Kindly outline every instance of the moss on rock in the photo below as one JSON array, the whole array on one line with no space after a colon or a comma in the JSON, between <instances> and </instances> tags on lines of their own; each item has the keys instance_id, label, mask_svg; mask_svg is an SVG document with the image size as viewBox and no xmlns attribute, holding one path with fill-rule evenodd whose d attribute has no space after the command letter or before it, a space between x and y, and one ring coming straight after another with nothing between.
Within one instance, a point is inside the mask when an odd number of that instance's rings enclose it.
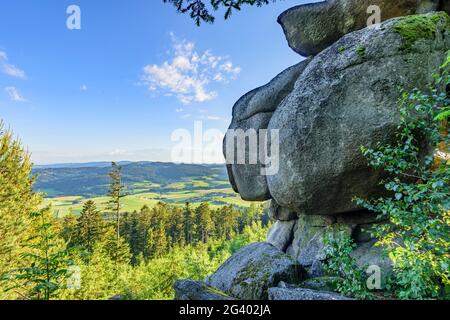
<instances>
[{"instance_id":1,"label":"moss on rock","mask_svg":"<svg viewBox=\"0 0 450 320\"><path fill-rule=\"evenodd\" d=\"M411 49L415 42L422 39L429 40L435 39L439 26L441 26L445 29L450 29L450 17L444 12L437 12L424 15L414 15L401 18L393 25L393 30L401 35L404 39L404 43L400 50L411 50Z\"/></svg>"}]
</instances>

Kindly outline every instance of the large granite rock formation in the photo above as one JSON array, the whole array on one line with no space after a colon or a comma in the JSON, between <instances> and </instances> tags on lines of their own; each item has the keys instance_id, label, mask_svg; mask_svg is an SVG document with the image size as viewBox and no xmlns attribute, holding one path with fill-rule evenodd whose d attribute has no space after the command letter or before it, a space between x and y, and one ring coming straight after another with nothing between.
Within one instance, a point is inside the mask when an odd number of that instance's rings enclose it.
<instances>
[{"instance_id":1,"label":"large granite rock formation","mask_svg":"<svg viewBox=\"0 0 450 320\"><path fill-rule=\"evenodd\" d=\"M323 2L301 5L289 9L280 15L278 19L284 31L290 47L296 52L304 56L315 55L327 48L346 34L366 27L373 11L368 7L375 5L379 7L382 21L397 17L415 14L421 14L439 10L447 10L450 14L450 5L438 0L329 0Z\"/></svg>"},{"instance_id":2,"label":"large granite rock formation","mask_svg":"<svg viewBox=\"0 0 450 320\"><path fill-rule=\"evenodd\" d=\"M387 143L393 139L399 122L397 103L401 93L399 87L410 89L414 87L424 87L430 82L433 72L439 68L450 46L449 19L445 13L434 13L426 15L395 18L382 23L379 29L368 28L348 34L312 59L285 71L268 85L246 95L235 104L233 120L230 128L279 130L280 144L279 170L277 174L265 176L261 174L259 165L230 164L230 178L243 199L257 201L271 198L288 213L319 215L331 215L360 209L352 200L355 196L367 198L381 194L379 184L382 174L369 168L360 150L361 146L372 146L379 142ZM249 99L257 94L258 98L258 108ZM287 85L279 79L288 79ZM273 100L273 92L279 98ZM264 104L263 97L269 99ZM274 87L283 89L273 91ZM245 111L247 105L250 111Z\"/></svg>"},{"instance_id":3,"label":"large granite rock formation","mask_svg":"<svg viewBox=\"0 0 450 320\"><path fill-rule=\"evenodd\" d=\"M232 122L229 129L241 129L245 131L252 129L256 130L267 129L268 125L273 113L281 102L292 90L295 82L308 64L310 60L306 60L285 70L264 86L251 91L238 100L233 108L233 115ZM260 175L261 169L261 164L238 164L235 159L227 159L234 164L227 166L231 184L236 192L240 194L243 199L254 201L262 201L270 199L270 194L265 177ZM234 143L234 155L237 156L237 139L233 139ZM224 140L224 154L227 154L226 136ZM244 153L248 156L249 150L247 146Z\"/></svg>"},{"instance_id":4,"label":"large granite rock formation","mask_svg":"<svg viewBox=\"0 0 450 320\"><path fill-rule=\"evenodd\" d=\"M313 59L296 82L293 90L282 102L274 113L268 126L269 130L279 130L280 140L280 169L278 174L267 177L270 193L279 205L289 208L301 214L329 215L358 209L352 198L357 197L369 198L380 194L381 173L370 169L360 150L360 146L373 147L379 142L388 143L394 139L399 120L397 103L401 95L400 89L425 88L432 80L432 75L443 62L450 47L450 19L444 12L425 15L392 19L382 24L380 29L368 28L348 34Z\"/></svg>"},{"instance_id":5,"label":"large granite rock formation","mask_svg":"<svg viewBox=\"0 0 450 320\"><path fill-rule=\"evenodd\" d=\"M271 175L262 175L260 164L237 164L231 159L227 159L229 176L234 189L246 200L258 201L271 199L270 216L275 221L267 237L267 242L253 244L242 249L226 261L217 272L201 283L181 283L178 290L183 298L210 297L214 293L240 299L347 299L330 292L329 280L323 268L326 246L324 239L344 234L352 237L357 246L352 254L359 266L378 265L384 276L391 271L391 262L381 254L382 248L374 245L376 241L367 231L373 224L380 223L375 214L360 208L353 202L354 197L368 198L383 195L379 184L384 174L369 168L360 151L361 146L371 147L378 143L388 143L393 141L399 121L397 101L401 94L399 89L426 88L434 73L446 58L450 45L450 17L444 12L395 18L384 21L378 28L363 28L366 17L364 8L368 3L382 6L383 19L439 9L450 9L448 2L408 0L394 1L337 0L324 3L295 7L280 17L291 46L301 53L318 55L285 70L268 84L246 94L235 104L230 129L278 130L280 139L279 154L279 171ZM312 15L302 20L304 31L298 19L308 12ZM250 156L249 147L243 146L246 158ZM433 151L425 149L428 143L424 141L424 153ZM224 139L224 154L229 149Z\"/></svg>"}]
</instances>

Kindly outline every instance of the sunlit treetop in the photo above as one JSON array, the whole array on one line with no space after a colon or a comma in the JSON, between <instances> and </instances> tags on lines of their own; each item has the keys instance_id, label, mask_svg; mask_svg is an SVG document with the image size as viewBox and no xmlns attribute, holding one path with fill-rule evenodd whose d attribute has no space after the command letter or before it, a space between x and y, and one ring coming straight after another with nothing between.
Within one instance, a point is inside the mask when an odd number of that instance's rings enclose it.
<instances>
[{"instance_id":1,"label":"sunlit treetop","mask_svg":"<svg viewBox=\"0 0 450 320\"><path fill-rule=\"evenodd\" d=\"M225 11L224 18L228 19L234 10L240 11L243 5L247 5L254 6L252 5L261 6L277 0L163 0L164 2L173 4L180 13L188 13L198 26L200 26L201 22L212 23L215 21L215 17L212 13L213 11L217 11L223 8Z\"/></svg>"}]
</instances>

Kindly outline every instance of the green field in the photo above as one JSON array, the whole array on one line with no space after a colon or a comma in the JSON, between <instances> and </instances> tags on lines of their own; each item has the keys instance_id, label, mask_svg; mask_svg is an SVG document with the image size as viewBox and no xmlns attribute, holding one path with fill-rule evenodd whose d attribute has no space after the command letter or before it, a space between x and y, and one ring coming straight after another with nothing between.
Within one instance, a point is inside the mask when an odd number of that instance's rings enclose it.
<instances>
[{"instance_id":1,"label":"green field","mask_svg":"<svg viewBox=\"0 0 450 320\"><path fill-rule=\"evenodd\" d=\"M213 207L225 205L232 205L242 207L247 207L252 203L243 200L230 188L222 188L212 189L208 183L210 181L194 181L188 184L190 189L185 189L186 185L182 182L163 186L167 189L170 185L171 190L163 193L155 191L143 191L149 189L138 187L127 192L127 196L123 198L123 211L132 211L141 209L145 205L152 206L160 201L171 204L183 205L188 201L194 206L203 202L207 202ZM93 200L101 210L106 211L107 203L109 199L105 196L92 197L74 196L64 196L60 197L46 198L44 202L45 206L51 204L54 211L60 218L71 211L76 214L80 212L85 201L89 200Z\"/></svg>"},{"instance_id":2,"label":"green field","mask_svg":"<svg viewBox=\"0 0 450 320\"><path fill-rule=\"evenodd\" d=\"M203 202L207 202L213 207L228 205L243 207L248 207L251 203L242 200L231 188L225 166L221 165L190 165L186 164L180 165L169 163L136 162L123 164L123 182L127 196L123 198L123 211L128 212L141 209L144 205L153 206L160 201L166 203L176 205L183 205L188 202L195 206ZM110 168L106 166L75 167L71 166L48 168L36 168L35 173L37 177L37 191L46 194L45 205L51 204L57 216L63 216L71 211L76 214L80 212L85 201L93 200L102 211L107 212L108 199L107 195L110 181L108 175Z\"/></svg>"}]
</instances>

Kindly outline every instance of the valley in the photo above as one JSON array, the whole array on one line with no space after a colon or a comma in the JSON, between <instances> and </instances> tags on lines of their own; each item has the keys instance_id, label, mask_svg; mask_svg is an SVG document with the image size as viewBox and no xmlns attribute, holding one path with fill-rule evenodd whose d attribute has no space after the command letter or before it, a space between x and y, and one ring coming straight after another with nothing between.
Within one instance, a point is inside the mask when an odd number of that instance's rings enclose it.
<instances>
[{"instance_id":1,"label":"valley","mask_svg":"<svg viewBox=\"0 0 450 320\"><path fill-rule=\"evenodd\" d=\"M122 210L129 212L140 209L145 205L151 207L160 202L176 205L183 205L187 202L191 203L194 207L202 202L207 202L213 207L218 207L224 205L232 205L236 207L247 207L252 203L243 200L232 189L229 183L224 165L202 165L144 162L122 162L123 174L123 182L127 196L123 198L123 205ZM44 205L51 205L56 216L62 217L71 212L78 215L87 200L93 200L101 211L106 211L108 200L106 195L108 191L110 163L106 162L97 162L97 163L57 165L45 166L35 166L33 172L37 177L35 190L45 194Z\"/></svg>"}]
</instances>

